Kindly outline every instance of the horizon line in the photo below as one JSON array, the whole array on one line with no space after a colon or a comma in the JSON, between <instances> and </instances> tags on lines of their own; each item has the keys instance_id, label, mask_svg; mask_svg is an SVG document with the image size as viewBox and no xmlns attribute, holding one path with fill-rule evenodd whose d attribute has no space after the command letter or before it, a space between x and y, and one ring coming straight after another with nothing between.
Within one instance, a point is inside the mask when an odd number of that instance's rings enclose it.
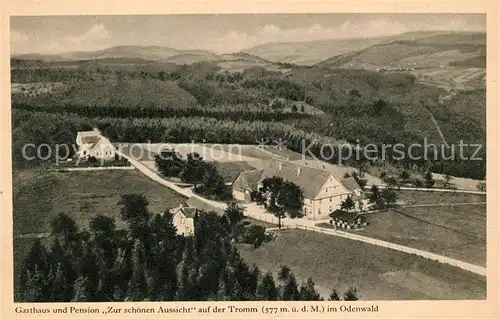
<instances>
[{"instance_id":1,"label":"horizon line","mask_svg":"<svg viewBox=\"0 0 500 319\"><path fill-rule=\"evenodd\" d=\"M183 51L198 51L207 52L217 56L228 54L243 53L247 50L258 47L273 44L290 44L328 41L337 40L341 41L365 39L372 39L390 37L406 34L425 32L433 33L437 32L450 33L469 33L486 34L486 31L468 30L418 30L414 31L411 31L389 35L365 37L328 38L319 40L301 41L272 42L268 42L248 47L241 50L222 53L217 53L211 50L205 49L183 49L170 46L154 45L146 45L124 44L113 45L105 48L94 50L87 50L65 51L57 53L48 53L32 52L20 53L10 52L10 59L16 56L31 55L40 55L55 56L73 53L88 53L104 51L114 48L123 47L150 48L159 48Z\"/></svg>"}]
</instances>

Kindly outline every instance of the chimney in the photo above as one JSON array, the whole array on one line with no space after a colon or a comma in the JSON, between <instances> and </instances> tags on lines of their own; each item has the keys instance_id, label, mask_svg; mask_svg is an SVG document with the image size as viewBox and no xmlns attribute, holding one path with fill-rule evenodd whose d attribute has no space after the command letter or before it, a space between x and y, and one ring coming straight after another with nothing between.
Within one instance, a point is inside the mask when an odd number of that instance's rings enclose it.
<instances>
[{"instance_id":1,"label":"chimney","mask_svg":"<svg viewBox=\"0 0 500 319\"><path fill-rule=\"evenodd\" d=\"M297 168L297 176L300 175L301 171L301 167L299 165Z\"/></svg>"}]
</instances>

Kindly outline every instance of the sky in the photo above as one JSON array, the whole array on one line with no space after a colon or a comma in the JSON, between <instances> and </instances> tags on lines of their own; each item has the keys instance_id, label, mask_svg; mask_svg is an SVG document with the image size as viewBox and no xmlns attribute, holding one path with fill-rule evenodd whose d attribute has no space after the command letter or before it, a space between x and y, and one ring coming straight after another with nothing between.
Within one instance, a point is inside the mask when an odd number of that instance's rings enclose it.
<instances>
[{"instance_id":1,"label":"sky","mask_svg":"<svg viewBox=\"0 0 500 319\"><path fill-rule=\"evenodd\" d=\"M49 54L77 51L92 51L120 45L164 46L180 49L198 49L211 51L217 53L231 53L265 43L292 42L346 38L372 37L399 34L412 31L444 30L463 31L486 31L486 16L482 14L380 14L376 13L348 14L237 14L175 15L68 16L19 16L11 17L11 53L16 54L34 53Z\"/></svg>"}]
</instances>

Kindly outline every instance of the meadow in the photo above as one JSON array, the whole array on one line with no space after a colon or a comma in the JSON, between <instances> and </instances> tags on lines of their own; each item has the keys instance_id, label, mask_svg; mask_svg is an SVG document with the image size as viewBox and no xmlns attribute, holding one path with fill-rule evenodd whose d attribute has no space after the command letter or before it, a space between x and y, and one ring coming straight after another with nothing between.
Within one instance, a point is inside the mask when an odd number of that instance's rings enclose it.
<instances>
[{"instance_id":1,"label":"meadow","mask_svg":"<svg viewBox=\"0 0 500 319\"><path fill-rule=\"evenodd\" d=\"M355 233L391 242L435 253L482 266L486 266L486 204L476 204L452 206L448 205L411 207L400 207L381 212L367 214L369 226Z\"/></svg>"},{"instance_id":2,"label":"meadow","mask_svg":"<svg viewBox=\"0 0 500 319\"><path fill-rule=\"evenodd\" d=\"M86 227L91 218L99 214L105 214L116 219L118 227L125 227L119 216L119 203L121 195L129 193L143 193L149 201L149 209L155 213L160 213L166 210L177 206L187 199L173 191L149 179L136 170L79 171L75 172L63 172L40 170L21 170L14 172L14 235L45 233L50 232L50 221L60 213L66 213L76 221L79 227Z\"/></svg>"},{"instance_id":3,"label":"meadow","mask_svg":"<svg viewBox=\"0 0 500 319\"><path fill-rule=\"evenodd\" d=\"M343 238L312 232L288 229L280 233L276 240L265 244L255 250L247 245L238 245L241 255L247 263L259 265L263 271L273 271L275 275L280 265L286 265L292 268L294 273L299 281L306 280L309 276L313 279L323 297L327 297L333 288L343 291L350 286L357 287L362 300L418 300L447 299L451 300L470 299L486 299L486 281L484 277L450 266L416 256L372 245Z\"/></svg>"}]
</instances>

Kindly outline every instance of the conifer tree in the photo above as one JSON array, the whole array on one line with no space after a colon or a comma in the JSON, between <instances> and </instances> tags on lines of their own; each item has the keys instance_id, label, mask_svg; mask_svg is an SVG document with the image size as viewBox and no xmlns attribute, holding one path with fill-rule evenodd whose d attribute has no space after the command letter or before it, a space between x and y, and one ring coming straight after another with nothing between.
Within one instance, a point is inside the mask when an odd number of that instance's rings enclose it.
<instances>
[{"instance_id":1,"label":"conifer tree","mask_svg":"<svg viewBox=\"0 0 500 319\"><path fill-rule=\"evenodd\" d=\"M194 243L190 238L186 243L182 257L181 261L178 265L176 270L177 276L177 284L178 282L177 290L176 299L182 301L186 300L190 300L190 294L192 289L193 269L195 260L194 259Z\"/></svg>"},{"instance_id":2,"label":"conifer tree","mask_svg":"<svg viewBox=\"0 0 500 319\"><path fill-rule=\"evenodd\" d=\"M276 287L272 274L269 271L262 279L257 289L257 298L260 300L277 300L278 298L278 290Z\"/></svg>"},{"instance_id":3,"label":"conifer tree","mask_svg":"<svg viewBox=\"0 0 500 319\"><path fill-rule=\"evenodd\" d=\"M309 301L322 300L320 294L316 291L315 287L315 283L313 282L312 278L309 277L306 282L301 285L299 290L300 300L305 300Z\"/></svg>"},{"instance_id":4,"label":"conifer tree","mask_svg":"<svg viewBox=\"0 0 500 319\"><path fill-rule=\"evenodd\" d=\"M337 290L336 289L332 289L332 291L330 295L328 300L331 301L339 301L341 300L340 295L339 295Z\"/></svg>"},{"instance_id":5,"label":"conifer tree","mask_svg":"<svg viewBox=\"0 0 500 319\"><path fill-rule=\"evenodd\" d=\"M146 279L145 258L146 258L145 254L144 247L140 241L136 239L134 247L132 258L132 276L129 283L127 294L127 300L134 301L142 301L147 298L148 287Z\"/></svg>"},{"instance_id":6,"label":"conifer tree","mask_svg":"<svg viewBox=\"0 0 500 319\"><path fill-rule=\"evenodd\" d=\"M154 238L154 247L153 252L155 252L153 265L154 265L153 274L154 280L152 283L152 300L161 300L166 301L175 299L177 287L177 278L176 273L177 261L177 257L175 252L176 248L176 230L172 220L172 215L167 212L162 215L157 214L154 218L151 227Z\"/></svg>"},{"instance_id":7,"label":"conifer tree","mask_svg":"<svg viewBox=\"0 0 500 319\"><path fill-rule=\"evenodd\" d=\"M33 302L38 301L42 301L47 292L47 287L48 283L46 282L50 268L49 263L49 257L45 248L38 237L34 242L25 259L23 267L20 276L20 288L22 299L25 301L29 301Z\"/></svg>"},{"instance_id":8,"label":"conifer tree","mask_svg":"<svg viewBox=\"0 0 500 319\"><path fill-rule=\"evenodd\" d=\"M75 282L74 289L74 293L73 297L71 301L74 302L88 302L93 301L92 292L87 278L85 277L78 277Z\"/></svg>"},{"instance_id":9,"label":"conifer tree","mask_svg":"<svg viewBox=\"0 0 500 319\"><path fill-rule=\"evenodd\" d=\"M56 238L51 249L50 257L51 265L51 275L50 277L52 280L50 284L51 295L50 300L57 301L65 301L67 302L71 300L73 293L73 285L75 280L72 265L65 255L64 251L57 238Z\"/></svg>"},{"instance_id":10,"label":"conifer tree","mask_svg":"<svg viewBox=\"0 0 500 319\"><path fill-rule=\"evenodd\" d=\"M39 302L47 300L47 294L50 290L49 289L49 284L50 280L47 273L42 270L42 268L36 265L24 273L24 280L21 294L22 296L22 300L28 302Z\"/></svg>"},{"instance_id":11,"label":"conifer tree","mask_svg":"<svg viewBox=\"0 0 500 319\"><path fill-rule=\"evenodd\" d=\"M344 294L344 300L349 301L355 301L359 300L359 297L357 289L353 287L349 287L349 288Z\"/></svg>"},{"instance_id":12,"label":"conifer tree","mask_svg":"<svg viewBox=\"0 0 500 319\"><path fill-rule=\"evenodd\" d=\"M295 276L291 272L284 284L281 288L281 300L300 300L300 296L299 294L297 282Z\"/></svg>"}]
</instances>

